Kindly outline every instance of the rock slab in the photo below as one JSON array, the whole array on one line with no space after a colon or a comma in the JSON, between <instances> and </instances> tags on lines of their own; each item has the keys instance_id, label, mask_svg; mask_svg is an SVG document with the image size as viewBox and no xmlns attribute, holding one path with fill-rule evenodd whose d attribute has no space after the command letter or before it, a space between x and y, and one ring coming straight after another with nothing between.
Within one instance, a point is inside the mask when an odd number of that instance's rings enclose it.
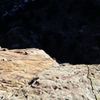
<instances>
[{"instance_id":1,"label":"rock slab","mask_svg":"<svg viewBox=\"0 0 100 100\"><path fill-rule=\"evenodd\" d=\"M67 63L59 64L54 60L47 54L42 50L36 49L35 48L31 49L19 49L9 50L1 48L0 51L0 100L100 100L100 65L84 65L86 64L80 65L72 65Z\"/></svg>"},{"instance_id":2,"label":"rock slab","mask_svg":"<svg viewBox=\"0 0 100 100\"><path fill-rule=\"evenodd\" d=\"M34 94L43 98L47 98L42 100L47 100L45 99L49 98L49 100L100 100L100 83L99 85L100 79L100 72L99 72L100 68L100 66L92 65L91 66L85 65L74 65L66 64L62 64L58 67L53 67L49 69L47 69L38 74L39 79L34 83L32 84L32 88L34 88ZM92 76L91 77L91 72L94 75ZM98 69L99 69L98 71L95 70ZM95 78L92 77L95 76ZM37 90L38 92L35 91ZM42 87L42 91L41 89Z\"/></svg>"},{"instance_id":3,"label":"rock slab","mask_svg":"<svg viewBox=\"0 0 100 100\"><path fill-rule=\"evenodd\" d=\"M20 90L17 88L20 88L26 85L28 85L28 84L33 77L39 72L43 70L51 67L55 65L59 66L58 65L56 61L55 61L48 55L42 50L36 49L23 49L17 50L19 49L13 50L9 50L1 48L0 51L0 91L1 91L0 93L1 97L0 95L0 100L5 100L2 98L6 98L8 100L12 100L7 97L4 97L4 94L12 95L12 91ZM21 100L19 99L17 98L17 100ZM14 97L13 100L15 100Z\"/></svg>"}]
</instances>

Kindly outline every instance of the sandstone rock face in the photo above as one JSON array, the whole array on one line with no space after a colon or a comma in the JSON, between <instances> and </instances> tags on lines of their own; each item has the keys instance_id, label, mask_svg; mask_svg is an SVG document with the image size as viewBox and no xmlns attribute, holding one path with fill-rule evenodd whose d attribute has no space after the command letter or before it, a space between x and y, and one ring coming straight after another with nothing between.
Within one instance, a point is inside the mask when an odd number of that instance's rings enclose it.
<instances>
[{"instance_id":1,"label":"sandstone rock face","mask_svg":"<svg viewBox=\"0 0 100 100\"><path fill-rule=\"evenodd\" d=\"M0 100L100 100L100 65L73 65L65 63L61 64L59 64L54 60L47 54L42 50L36 49L18 49L12 50L2 49L1 47L0 52Z\"/></svg>"},{"instance_id":2,"label":"sandstone rock face","mask_svg":"<svg viewBox=\"0 0 100 100\"><path fill-rule=\"evenodd\" d=\"M94 65L96 66L90 65L88 66L89 70L88 77L91 81L93 90L97 98L97 100L100 100L100 65Z\"/></svg>"},{"instance_id":3,"label":"sandstone rock face","mask_svg":"<svg viewBox=\"0 0 100 100\"><path fill-rule=\"evenodd\" d=\"M1 47L0 54L0 91L1 89L0 95L0 100L4 100L5 97L5 99L12 100L8 98L9 96L7 97L5 96L10 95L17 95L15 94L11 94L10 92L19 90L20 92L19 88L20 88L28 84L33 77L40 71L44 69L49 68L55 65L59 66L58 65L49 55L48 55L42 50L34 49L30 49L16 50L18 49L14 50L10 50L2 49ZM18 97L17 100L20 100ZM14 97L13 100L15 100ZM7 95L6 94L7 91Z\"/></svg>"},{"instance_id":4,"label":"sandstone rock face","mask_svg":"<svg viewBox=\"0 0 100 100\"><path fill-rule=\"evenodd\" d=\"M48 98L50 98L50 100L99 100L100 98L100 93L99 89L100 87L99 82L100 82L99 78L100 76L100 72L95 71L96 69L100 69L99 66L95 66L95 64L93 67L86 65L74 65L66 64L62 64L62 65L45 70L38 74L39 79L33 84L32 85L33 89L34 88L34 94L41 96L47 99ZM91 73L95 76L94 80L91 75L90 75ZM37 89L39 94L38 94L35 92ZM42 86L42 91L41 89Z\"/></svg>"}]
</instances>

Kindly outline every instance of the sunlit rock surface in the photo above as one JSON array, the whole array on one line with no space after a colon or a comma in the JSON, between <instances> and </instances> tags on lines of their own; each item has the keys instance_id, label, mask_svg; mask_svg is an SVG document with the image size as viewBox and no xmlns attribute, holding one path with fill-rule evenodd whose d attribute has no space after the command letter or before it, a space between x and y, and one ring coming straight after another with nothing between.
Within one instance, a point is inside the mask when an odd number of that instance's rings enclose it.
<instances>
[{"instance_id":1,"label":"sunlit rock surface","mask_svg":"<svg viewBox=\"0 0 100 100\"><path fill-rule=\"evenodd\" d=\"M21 49L9 50L5 48L1 48L0 51L0 100L100 100L100 66L98 65L71 65L66 63L60 64L59 64L54 60L47 54L42 50L36 49L35 48L31 49Z\"/></svg>"}]
</instances>

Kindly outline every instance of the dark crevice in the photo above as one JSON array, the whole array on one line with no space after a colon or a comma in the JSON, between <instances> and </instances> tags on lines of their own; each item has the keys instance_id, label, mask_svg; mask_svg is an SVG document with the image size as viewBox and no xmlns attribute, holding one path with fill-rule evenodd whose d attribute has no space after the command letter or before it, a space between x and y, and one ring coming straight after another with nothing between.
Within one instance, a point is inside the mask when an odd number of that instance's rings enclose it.
<instances>
[{"instance_id":1,"label":"dark crevice","mask_svg":"<svg viewBox=\"0 0 100 100\"><path fill-rule=\"evenodd\" d=\"M93 85L92 80L89 76L90 72L89 67L87 65L88 70L87 77L89 79L91 87L92 92L95 98L95 100L97 100L97 97L94 91L94 89Z\"/></svg>"}]
</instances>

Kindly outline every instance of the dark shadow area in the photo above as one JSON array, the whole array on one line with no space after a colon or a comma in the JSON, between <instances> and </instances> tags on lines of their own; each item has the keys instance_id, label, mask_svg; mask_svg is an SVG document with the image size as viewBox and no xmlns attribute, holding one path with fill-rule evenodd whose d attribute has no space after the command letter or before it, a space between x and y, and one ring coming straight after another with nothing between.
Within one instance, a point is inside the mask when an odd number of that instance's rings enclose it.
<instances>
[{"instance_id":1,"label":"dark shadow area","mask_svg":"<svg viewBox=\"0 0 100 100\"><path fill-rule=\"evenodd\" d=\"M37 0L35 1L26 3L24 9L20 8L17 10L13 16L7 15L4 18L0 19L0 44L2 48L14 49L31 48L37 48L42 49L48 53L51 57L56 59L59 63L83 64L100 64L100 6L93 2L88 0L41 0Z\"/></svg>"}]
</instances>

